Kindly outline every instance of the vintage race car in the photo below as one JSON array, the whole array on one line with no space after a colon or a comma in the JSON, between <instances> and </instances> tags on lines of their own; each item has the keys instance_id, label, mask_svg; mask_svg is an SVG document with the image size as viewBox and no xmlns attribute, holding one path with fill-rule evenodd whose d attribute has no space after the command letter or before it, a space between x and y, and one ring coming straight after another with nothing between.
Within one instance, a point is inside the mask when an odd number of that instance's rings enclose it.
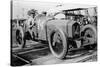
<instances>
[{"instance_id":1,"label":"vintage race car","mask_svg":"<svg viewBox=\"0 0 100 67\"><path fill-rule=\"evenodd\" d=\"M24 47L25 47L26 40L31 40L29 39L36 41L46 41L49 45L49 47L53 55L58 58L62 59L67 55L68 51L73 49L76 48L80 48L87 45L93 45L93 49L94 47L97 42L97 35L96 26L90 23L86 24L80 24L84 22L84 23L88 21L87 20L85 21L83 20L84 16L84 15L79 14L75 14L74 11L86 10L88 8L80 8L64 9L66 8L62 9L60 7L60 10L56 11L52 13L52 11L50 14L50 10L48 13L47 11L47 15L41 14L37 15L34 19L35 25L30 30L32 31L26 31L26 30L25 26L21 27L20 26L16 32L17 40L18 42L19 40L19 46Z\"/></svg>"}]
</instances>

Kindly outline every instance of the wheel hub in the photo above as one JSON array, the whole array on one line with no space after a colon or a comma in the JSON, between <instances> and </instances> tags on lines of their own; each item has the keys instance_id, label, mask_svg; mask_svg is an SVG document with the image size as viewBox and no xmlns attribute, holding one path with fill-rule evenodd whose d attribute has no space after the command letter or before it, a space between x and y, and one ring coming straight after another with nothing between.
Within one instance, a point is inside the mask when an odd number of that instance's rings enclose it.
<instances>
[{"instance_id":1,"label":"wheel hub","mask_svg":"<svg viewBox=\"0 0 100 67\"><path fill-rule=\"evenodd\" d=\"M54 35L54 37L52 47L54 51L58 54L60 54L62 52L63 48L63 44L61 38L59 34L58 34Z\"/></svg>"}]
</instances>

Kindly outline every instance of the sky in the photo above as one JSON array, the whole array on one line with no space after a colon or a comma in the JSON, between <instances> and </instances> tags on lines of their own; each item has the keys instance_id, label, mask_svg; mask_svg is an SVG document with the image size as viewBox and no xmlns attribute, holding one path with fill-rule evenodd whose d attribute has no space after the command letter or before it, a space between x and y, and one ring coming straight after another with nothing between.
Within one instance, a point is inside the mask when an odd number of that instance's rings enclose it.
<instances>
[{"instance_id":1,"label":"sky","mask_svg":"<svg viewBox=\"0 0 100 67\"><path fill-rule=\"evenodd\" d=\"M13 9L12 10L13 14L13 18L24 18L22 17L26 18L27 16L27 11L31 9L35 9L39 11L39 12L44 11L48 11L46 10L50 9L54 7L58 4L61 4L59 3L52 3L44 2L40 3L42 2L32 1L34 2L30 1L21 1L13 0L13 7L12 5Z\"/></svg>"},{"instance_id":2,"label":"sky","mask_svg":"<svg viewBox=\"0 0 100 67\"><path fill-rule=\"evenodd\" d=\"M48 2L44 2L32 1L25 1L17 0L13 0L12 5L13 3L12 8L12 15L13 19L20 18L27 18L27 11L31 9L35 9L39 11L39 12L44 11L49 11L47 10L51 9L55 8L56 9L55 7L58 5L62 4L61 3L57 3L51 2L52 3ZM71 4L66 4L67 9L69 6L72 7L76 6L77 8L77 6L80 7L78 6L84 7L82 6L89 7L92 5L85 5L77 4L79 5L73 4L75 5ZM63 3L62 5L64 5Z\"/></svg>"}]
</instances>

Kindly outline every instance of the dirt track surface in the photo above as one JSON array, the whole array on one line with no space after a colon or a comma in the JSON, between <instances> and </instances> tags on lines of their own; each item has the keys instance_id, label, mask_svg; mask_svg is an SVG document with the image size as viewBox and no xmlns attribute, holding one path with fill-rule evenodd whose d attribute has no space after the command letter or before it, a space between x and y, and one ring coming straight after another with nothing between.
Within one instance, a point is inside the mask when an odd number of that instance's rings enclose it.
<instances>
[{"instance_id":1,"label":"dirt track surface","mask_svg":"<svg viewBox=\"0 0 100 67\"><path fill-rule=\"evenodd\" d=\"M25 65L41 65L54 64L58 64L63 63L64 64L69 63L84 62L88 62L89 60L89 62L93 61L97 61L97 50L96 49L90 50L83 48L84 49L79 49L74 51L70 51L64 60L59 59L52 55L51 51L49 49L48 44L44 44L32 41L28 41L27 43L27 47L25 49L21 49L17 47L15 47L12 49L13 53L22 58L28 61L29 63L24 62L26 61L20 60L19 59L15 57L11 58L13 59L12 65L14 66L18 65L16 66Z\"/></svg>"},{"instance_id":2,"label":"dirt track surface","mask_svg":"<svg viewBox=\"0 0 100 67\"><path fill-rule=\"evenodd\" d=\"M32 65L40 65L55 64L64 64L68 63L85 62L97 61L97 49L90 50L85 48L80 49L72 51L71 51L67 54L65 59L62 60L57 58L56 57L52 55L51 50L50 52L48 44L45 44L33 41L27 41L26 44L26 48L22 49L19 48L16 42L15 37L16 37L15 35L15 31L13 31L12 36L12 44L13 42L12 47L12 57L11 61L12 59L11 65L14 66L21 66L26 65L24 66L29 65L29 66Z\"/></svg>"}]
</instances>

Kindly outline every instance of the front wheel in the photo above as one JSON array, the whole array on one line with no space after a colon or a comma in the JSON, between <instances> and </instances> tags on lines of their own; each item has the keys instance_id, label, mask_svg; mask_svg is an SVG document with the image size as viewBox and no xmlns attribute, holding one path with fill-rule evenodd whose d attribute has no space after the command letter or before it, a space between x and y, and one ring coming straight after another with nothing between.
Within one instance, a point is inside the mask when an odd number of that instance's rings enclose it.
<instances>
[{"instance_id":1,"label":"front wheel","mask_svg":"<svg viewBox=\"0 0 100 67\"><path fill-rule=\"evenodd\" d=\"M96 33L96 29L94 28L86 28L84 32L83 39L83 46L84 44L88 45L93 46L92 48L94 48L95 45L96 47L96 38L97 34Z\"/></svg>"},{"instance_id":2,"label":"front wheel","mask_svg":"<svg viewBox=\"0 0 100 67\"><path fill-rule=\"evenodd\" d=\"M58 30L60 31L55 31L51 36L49 40L49 46L51 51L54 56L61 59L65 58L65 54L66 55L68 51L68 47L66 37L65 35L62 31Z\"/></svg>"}]
</instances>

